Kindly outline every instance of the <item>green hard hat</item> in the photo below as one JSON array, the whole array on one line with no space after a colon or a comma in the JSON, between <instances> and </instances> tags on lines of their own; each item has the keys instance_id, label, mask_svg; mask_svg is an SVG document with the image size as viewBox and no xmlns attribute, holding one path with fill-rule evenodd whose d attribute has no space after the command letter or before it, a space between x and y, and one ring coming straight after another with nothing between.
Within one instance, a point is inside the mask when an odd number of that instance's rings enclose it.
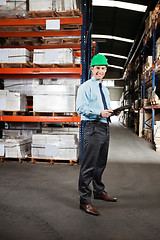
<instances>
[{"instance_id":1,"label":"green hard hat","mask_svg":"<svg viewBox=\"0 0 160 240\"><path fill-rule=\"evenodd\" d=\"M92 59L90 67L91 65L91 67L96 65L100 65L98 66L103 65L101 66L105 65L108 66L108 64L107 60L105 56L100 54L95 55Z\"/></svg>"}]
</instances>

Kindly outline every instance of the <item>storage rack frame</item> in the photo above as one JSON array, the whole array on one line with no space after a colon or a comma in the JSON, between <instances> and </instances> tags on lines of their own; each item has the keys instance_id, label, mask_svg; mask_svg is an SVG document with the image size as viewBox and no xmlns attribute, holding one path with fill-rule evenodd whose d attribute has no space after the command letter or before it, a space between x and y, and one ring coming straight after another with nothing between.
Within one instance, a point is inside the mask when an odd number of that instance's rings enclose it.
<instances>
[{"instance_id":1,"label":"storage rack frame","mask_svg":"<svg viewBox=\"0 0 160 240\"><path fill-rule=\"evenodd\" d=\"M156 79L155 70L155 52L156 38L156 34L158 30L159 32L160 20L160 15L159 17L152 28L150 29L150 33L148 34L147 39L144 45L142 51L144 55L147 45L148 41L150 41L152 37L153 41L152 47L153 55L152 53L153 59L152 66L152 80L150 80L147 82L145 82L145 76L143 76L143 82L142 95L142 99L145 99L145 93L146 83L152 81L152 90L154 90L155 86L155 77ZM154 133L155 115L155 111L158 109L160 109L160 105L150 105L152 106L147 106L143 107L143 128L144 130L146 124L150 129L151 127L152 133L152 143L154 143ZM145 111L147 110L151 110L152 112L152 117L148 118L150 119L145 119ZM152 122L152 126L148 125L148 121L151 120ZM158 73L156 74L160 74L160 73Z\"/></svg>"},{"instance_id":2,"label":"storage rack frame","mask_svg":"<svg viewBox=\"0 0 160 240\"><path fill-rule=\"evenodd\" d=\"M15 32L6 32L8 31L1 32L1 37L39 37L45 36L49 37L70 36L81 36L81 44L70 44L56 45L22 46L8 46L8 48L19 47L24 47L31 50L38 48L67 48L69 47L74 49L72 50L81 50L81 63L80 67L58 68L0 68L0 79L11 78L9 79L20 78L56 78L60 77L77 78L81 78L81 84L86 80L86 74L88 67L86 63L88 58L88 65L91 57L91 40L90 36L91 32L88 32L88 16L90 16L89 21L91 21L92 5L92 1L82 0L82 13L80 17L67 17L57 18L29 19L0 19L0 26L25 26L32 25L30 26L41 25L45 25L47 19L48 20L59 19L61 24L81 24L81 30L70 30L50 31L46 31L46 30L38 32L33 31ZM82 162L83 160L83 122L81 125L81 120L80 116L55 116L10 116L2 115L0 118L0 125L6 121L13 122L36 122L69 123L76 123L80 124L80 150L79 161ZM89 53L85 53L87 47ZM86 38L87 33L90 35ZM90 40L86 43L87 38L88 39ZM0 90L2 87L0 84ZM2 48L4 46L0 46Z\"/></svg>"}]
</instances>

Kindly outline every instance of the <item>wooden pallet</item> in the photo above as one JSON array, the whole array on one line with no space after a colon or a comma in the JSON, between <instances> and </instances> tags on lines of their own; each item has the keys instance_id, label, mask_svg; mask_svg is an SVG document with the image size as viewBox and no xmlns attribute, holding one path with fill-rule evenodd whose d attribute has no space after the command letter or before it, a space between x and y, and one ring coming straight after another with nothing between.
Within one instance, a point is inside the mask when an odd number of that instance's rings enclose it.
<instances>
[{"instance_id":1,"label":"wooden pallet","mask_svg":"<svg viewBox=\"0 0 160 240\"><path fill-rule=\"evenodd\" d=\"M56 44L54 45L59 44L81 44L81 38L77 37L78 38L68 38L70 37L66 38L65 37L63 38L47 38L40 40L42 41L42 45L52 45Z\"/></svg>"},{"instance_id":2,"label":"wooden pallet","mask_svg":"<svg viewBox=\"0 0 160 240\"><path fill-rule=\"evenodd\" d=\"M62 24L60 30L77 30L81 29L81 25L77 24L64 24L63 26Z\"/></svg>"},{"instance_id":3,"label":"wooden pallet","mask_svg":"<svg viewBox=\"0 0 160 240\"><path fill-rule=\"evenodd\" d=\"M59 164L68 165L76 165L78 164L78 160L61 160L57 159L43 158L34 158L30 157L31 159L31 163L35 164L33 163L48 164L55 164L59 165L57 164L61 165Z\"/></svg>"},{"instance_id":4,"label":"wooden pallet","mask_svg":"<svg viewBox=\"0 0 160 240\"><path fill-rule=\"evenodd\" d=\"M26 31L24 32L29 31L27 32L33 31L37 31L35 32L42 30L46 30L46 26L44 25L38 25L40 26L36 25L38 26L33 25L29 25L27 26L0 26L0 31L5 32L17 32L15 31L19 32L17 31L21 32Z\"/></svg>"},{"instance_id":5,"label":"wooden pallet","mask_svg":"<svg viewBox=\"0 0 160 240\"><path fill-rule=\"evenodd\" d=\"M51 10L45 11L28 11L29 17L34 18L40 18L55 17L68 17L77 16L81 16L80 10L78 9L73 9L75 10L59 11L55 11Z\"/></svg>"},{"instance_id":6,"label":"wooden pallet","mask_svg":"<svg viewBox=\"0 0 160 240\"><path fill-rule=\"evenodd\" d=\"M56 67L61 68L67 68L76 67L80 67L80 64L71 63L61 64L49 64L35 63L30 63L33 68L58 68Z\"/></svg>"},{"instance_id":7,"label":"wooden pallet","mask_svg":"<svg viewBox=\"0 0 160 240\"><path fill-rule=\"evenodd\" d=\"M0 116L8 115L6 116L10 115L8 116L20 116L18 115L23 116L26 114L26 111L13 111L3 110L5 111L1 110L0 111Z\"/></svg>"},{"instance_id":8,"label":"wooden pallet","mask_svg":"<svg viewBox=\"0 0 160 240\"><path fill-rule=\"evenodd\" d=\"M0 162L3 162L8 161L9 162L14 161L18 161L19 163L28 162L31 160L28 158L13 158L9 157L11 158L5 157L0 157Z\"/></svg>"},{"instance_id":9,"label":"wooden pallet","mask_svg":"<svg viewBox=\"0 0 160 240\"><path fill-rule=\"evenodd\" d=\"M0 68L58 68L56 67L61 68L65 68L76 67L80 67L80 64L71 63L63 64L40 64L28 62L26 63L0 63Z\"/></svg>"},{"instance_id":10,"label":"wooden pallet","mask_svg":"<svg viewBox=\"0 0 160 240\"><path fill-rule=\"evenodd\" d=\"M23 46L28 45L26 46L30 45L31 46L36 45L34 46L39 45L42 43L41 38L34 37L36 38L11 38L5 39L5 42L3 46L5 47L6 46Z\"/></svg>"},{"instance_id":11,"label":"wooden pallet","mask_svg":"<svg viewBox=\"0 0 160 240\"><path fill-rule=\"evenodd\" d=\"M61 112L34 112L33 110L33 116L54 116L52 117L57 116L70 116L77 117L78 116L77 112L71 112L67 113ZM30 113L32 113L31 111Z\"/></svg>"},{"instance_id":12,"label":"wooden pallet","mask_svg":"<svg viewBox=\"0 0 160 240\"><path fill-rule=\"evenodd\" d=\"M24 158L12 158L0 157L0 162L5 162L5 161L9 162L14 161L19 161L17 162L22 163L26 162L34 164L34 163L45 164L49 164L64 165L78 165L78 160L63 160L55 159L45 158L47 159L43 158L34 158L30 157Z\"/></svg>"},{"instance_id":13,"label":"wooden pallet","mask_svg":"<svg viewBox=\"0 0 160 240\"><path fill-rule=\"evenodd\" d=\"M29 62L25 62L27 63L0 63L0 68L28 68L32 67L31 63Z\"/></svg>"}]
</instances>

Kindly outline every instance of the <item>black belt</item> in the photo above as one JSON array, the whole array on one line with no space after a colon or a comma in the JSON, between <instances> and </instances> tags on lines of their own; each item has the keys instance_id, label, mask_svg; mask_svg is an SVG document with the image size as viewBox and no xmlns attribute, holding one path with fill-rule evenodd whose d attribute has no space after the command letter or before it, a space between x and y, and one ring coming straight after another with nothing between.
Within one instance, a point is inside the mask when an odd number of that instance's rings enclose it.
<instances>
[{"instance_id":1,"label":"black belt","mask_svg":"<svg viewBox=\"0 0 160 240\"><path fill-rule=\"evenodd\" d=\"M97 121L86 121L86 123L93 124L97 124L105 126L109 126L109 123L105 123Z\"/></svg>"}]
</instances>

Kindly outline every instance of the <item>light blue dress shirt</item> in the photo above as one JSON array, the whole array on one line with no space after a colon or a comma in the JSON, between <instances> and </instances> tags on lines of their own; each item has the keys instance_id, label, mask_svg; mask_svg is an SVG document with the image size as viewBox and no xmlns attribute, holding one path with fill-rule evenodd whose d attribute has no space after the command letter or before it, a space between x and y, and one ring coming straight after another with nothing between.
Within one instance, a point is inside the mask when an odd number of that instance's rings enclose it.
<instances>
[{"instance_id":1,"label":"light blue dress shirt","mask_svg":"<svg viewBox=\"0 0 160 240\"><path fill-rule=\"evenodd\" d=\"M100 116L100 112L105 109L103 104L101 95L99 87L99 81L94 77L92 77L92 78L88 80L81 85L78 90L76 104L77 113L81 115L81 120L88 121L99 121L105 123L107 123L107 118L104 118ZM110 109L111 109L110 104L110 97L109 90L102 84L102 89L105 96L105 99L107 104L107 108Z\"/></svg>"}]
</instances>

